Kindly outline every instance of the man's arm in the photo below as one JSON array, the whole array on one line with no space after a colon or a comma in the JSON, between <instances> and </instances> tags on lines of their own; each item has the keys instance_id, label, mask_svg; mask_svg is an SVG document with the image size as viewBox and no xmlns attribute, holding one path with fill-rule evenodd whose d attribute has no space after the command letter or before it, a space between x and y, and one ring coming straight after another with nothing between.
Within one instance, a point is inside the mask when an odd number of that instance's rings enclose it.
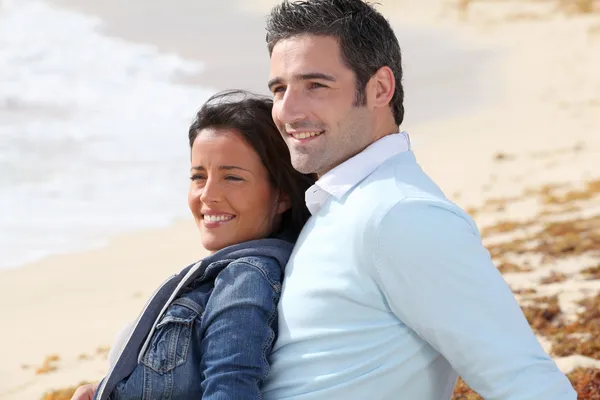
<instances>
[{"instance_id":1,"label":"man's arm","mask_svg":"<svg viewBox=\"0 0 600 400\"><path fill-rule=\"evenodd\" d=\"M260 390L263 380L268 376L269 366L267 357L271 350L275 336L271 325L275 319L279 294L275 292L269 280L259 268L248 263L237 261L228 266L216 277L214 289L208 301L203 319L203 323L206 327L201 347L202 355L202 367L204 378L202 385L203 391L202 399L223 400L240 398L257 399L261 397Z\"/></svg>"},{"instance_id":2,"label":"man's arm","mask_svg":"<svg viewBox=\"0 0 600 400\"><path fill-rule=\"evenodd\" d=\"M475 229L464 217L448 208L423 200L399 202L385 216L378 226L374 254L374 265L380 286L392 310L398 318L445 357L468 385L486 399L518 400L557 400L576 399L576 394L566 377L542 348L532 331L509 287L493 264Z\"/></svg>"}]
</instances>

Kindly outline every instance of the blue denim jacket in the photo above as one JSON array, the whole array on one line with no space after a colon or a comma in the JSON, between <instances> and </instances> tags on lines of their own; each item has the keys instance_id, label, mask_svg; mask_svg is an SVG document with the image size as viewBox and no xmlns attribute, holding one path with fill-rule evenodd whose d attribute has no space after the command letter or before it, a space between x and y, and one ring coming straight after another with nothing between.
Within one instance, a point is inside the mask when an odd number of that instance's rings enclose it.
<instances>
[{"instance_id":1,"label":"blue denim jacket","mask_svg":"<svg viewBox=\"0 0 600 400\"><path fill-rule=\"evenodd\" d=\"M278 304L284 267L292 251L293 243L289 238L278 237L252 241L228 247L188 267L170 278L157 290L140 315L129 339L123 348L116 362L101 383L95 395L95 400L162 399L177 399L200 398L213 400L222 399L259 399L261 386L269 371L268 359L276 334Z\"/></svg>"}]
</instances>

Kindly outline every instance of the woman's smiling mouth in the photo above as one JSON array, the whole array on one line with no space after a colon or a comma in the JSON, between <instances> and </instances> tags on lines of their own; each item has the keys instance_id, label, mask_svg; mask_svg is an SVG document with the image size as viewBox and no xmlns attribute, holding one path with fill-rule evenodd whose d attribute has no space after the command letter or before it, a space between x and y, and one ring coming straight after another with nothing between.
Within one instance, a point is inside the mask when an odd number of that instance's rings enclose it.
<instances>
[{"instance_id":1,"label":"woman's smiling mouth","mask_svg":"<svg viewBox=\"0 0 600 400\"><path fill-rule=\"evenodd\" d=\"M211 213L207 214L203 214L203 221L204 225L208 228L215 228L220 226L234 219L235 215L224 213Z\"/></svg>"}]
</instances>

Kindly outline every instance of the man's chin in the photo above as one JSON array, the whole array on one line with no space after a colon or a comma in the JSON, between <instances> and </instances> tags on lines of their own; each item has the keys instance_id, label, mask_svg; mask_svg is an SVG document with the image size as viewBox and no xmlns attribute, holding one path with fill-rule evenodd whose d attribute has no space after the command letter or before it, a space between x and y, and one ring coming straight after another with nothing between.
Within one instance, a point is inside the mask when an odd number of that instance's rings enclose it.
<instances>
[{"instance_id":1,"label":"man's chin","mask_svg":"<svg viewBox=\"0 0 600 400\"><path fill-rule=\"evenodd\" d=\"M292 166L299 172L303 174L312 174L316 172L313 163L312 163L304 157L300 160L295 159L292 155Z\"/></svg>"}]
</instances>

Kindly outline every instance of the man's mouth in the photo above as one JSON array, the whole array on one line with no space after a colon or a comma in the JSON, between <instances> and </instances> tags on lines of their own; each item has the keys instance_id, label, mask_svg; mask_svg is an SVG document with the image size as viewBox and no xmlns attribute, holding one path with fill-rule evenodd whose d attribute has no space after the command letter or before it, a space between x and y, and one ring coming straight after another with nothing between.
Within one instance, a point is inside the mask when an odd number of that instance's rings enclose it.
<instances>
[{"instance_id":1,"label":"man's mouth","mask_svg":"<svg viewBox=\"0 0 600 400\"><path fill-rule=\"evenodd\" d=\"M297 140L304 140L319 136L325 132L323 131L309 131L305 132L288 132L288 134Z\"/></svg>"}]
</instances>

